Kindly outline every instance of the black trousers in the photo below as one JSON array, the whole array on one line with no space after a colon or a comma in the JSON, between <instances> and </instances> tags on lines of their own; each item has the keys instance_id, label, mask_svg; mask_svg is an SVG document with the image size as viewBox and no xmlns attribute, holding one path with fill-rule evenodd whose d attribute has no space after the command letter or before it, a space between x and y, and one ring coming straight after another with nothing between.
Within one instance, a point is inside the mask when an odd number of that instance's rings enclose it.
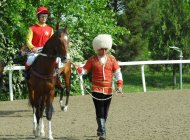
<instances>
[{"instance_id":1,"label":"black trousers","mask_svg":"<svg viewBox=\"0 0 190 140\"><path fill-rule=\"evenodd\" d=\"M111 101L112 98L108 99L109 100L100 101L93 98L93 100L96 112L96 118L102 118L107 119L109 108ZM105 99L110 97L111 96L113 95L105 95L102 93L92 92L92 95L97 98L100 99Z\"/></svg>"}]
</instances>

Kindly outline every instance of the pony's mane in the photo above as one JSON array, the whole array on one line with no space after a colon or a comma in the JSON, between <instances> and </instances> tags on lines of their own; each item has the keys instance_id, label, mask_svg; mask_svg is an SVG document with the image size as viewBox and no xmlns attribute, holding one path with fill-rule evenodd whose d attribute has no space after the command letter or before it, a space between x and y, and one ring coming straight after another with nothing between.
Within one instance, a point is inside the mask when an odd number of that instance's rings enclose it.
<instances>
[{"instance_id":1,"label":"pony's mane","mask_svg":"<svg viewBox=\"0 0 190 140\"><path fill-rule=\"evenodd\" d=\"M46 43L44 47L43 48L42 53L46 53L46 51L50 48L48 47L59 46L61 43L59 39L60 34L63 32L67 35L67 32L62 28L60 29L58 29L49 39Z\"/></svg>"},{"instance_id":2,"label":"pony's mane","mask_svg":"<svg viewBox=\"0 0 190 140\"><path fill-rule=\"evenodd\" d=\"M60 30L59 30L55 32L49 39L45 44L45 46L43 48L42 53L46 51L48 48L48 47L54 45L52 44L57 45L61 44L60 43L58 38L61 32Z\"/></svg>"}]
</instances>

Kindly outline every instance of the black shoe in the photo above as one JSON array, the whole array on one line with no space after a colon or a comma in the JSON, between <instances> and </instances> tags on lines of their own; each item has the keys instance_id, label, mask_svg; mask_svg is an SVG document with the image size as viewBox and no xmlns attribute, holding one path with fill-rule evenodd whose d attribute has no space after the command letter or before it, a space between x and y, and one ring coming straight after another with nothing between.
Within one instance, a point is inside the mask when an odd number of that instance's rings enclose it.
<instances>
[{"instance_id":1,"label":"black shoe","mask_svg":"<svg viewBox=\"0 0 190 140\"><path fill-rule=\"evenodd\" d=\"M105 126L106 120L103 118L97 118L98 127L97 132L97 136L99 136L99 140L106 140L106 131Z\"/></svg>"},{"instance_id":2,"label":"black shoe","mask_svg":"<svg viewBox=\"0 0 190 140\"><path fill-rule=\"evenodd\" d=\"M106 136L101 136L100 135L99 140L106 140Z\"/></svg>"},{"instance_id":3,"label":"black shoe","mask_svg":"<svg viewBox=\"0 0 190 140\"><path fill-rule=\"evenodd\" d=\"M97 136L101 136L102 134L101 130L100 129L100 124L101 126L100 119L101 118L96 118L97 123L98 125L97 132Z\"/></svg>"},{"instance_id":4,"label":"black shoe","mask_svg":"<svg viewBox=\"0 0 190 140\"><path fill-rule=\"evenodd\" d=\"M97 135L98 137L102 136L102 133L97 130Z\"/></svg>"}]
</instances>

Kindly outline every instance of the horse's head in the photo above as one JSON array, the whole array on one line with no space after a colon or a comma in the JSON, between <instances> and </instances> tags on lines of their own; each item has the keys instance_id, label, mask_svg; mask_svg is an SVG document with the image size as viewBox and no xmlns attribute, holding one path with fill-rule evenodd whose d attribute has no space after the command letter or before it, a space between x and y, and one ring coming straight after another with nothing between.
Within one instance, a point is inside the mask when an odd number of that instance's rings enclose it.
<instances>
[{"instance_id":1,"label":"horse's head","mask_svg":"<svg viewBox=\"0 0 190 140\"><path fill-rule=\"evenodd\" d=\"M42 51L42 53L44 53L50 56L60 57L62 59L68 58L67 57L69 43L69 39L68 34L67 27L63 28L65 29L58 29L46 43Z\"/></svg>"},{"instance_id":2,"label":"horse's head","mask_svg":"<svg viewBox=\"0 0 190 140\"><path fill-rule=\"evenodd\" d=\"M67 58L68 49L69 45L69 40L67 27L63 28L65 29L58 29L57 34L58 38L60 42L60 44L59 42L60 46L58 46L57 50L58 52L57 53L59 57L63 59L63 58Z\"/></svg>"}]
</instances>

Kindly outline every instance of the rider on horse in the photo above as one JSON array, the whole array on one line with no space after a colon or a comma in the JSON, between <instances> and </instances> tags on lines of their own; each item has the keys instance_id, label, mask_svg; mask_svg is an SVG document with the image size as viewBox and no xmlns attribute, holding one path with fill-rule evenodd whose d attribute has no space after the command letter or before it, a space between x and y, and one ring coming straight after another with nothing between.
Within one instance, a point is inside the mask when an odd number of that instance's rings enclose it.
<instances>
[{"instance_id":1,"label":"rider on horse","mask_svg":"<svg viewBox=\"0 0 190 140\"><path fill-rule=\"evenodd\" d=\"M114 56L107 54L107 51L111 49L112 45L112 39L111 35L105 34L101 34L94 38L93 43L93 48L97 54L89 58L84 66L85 67L76 67L79 74L85 74L91 71L92 71L92 90L93 100L96 112L96 118L98 126L97 133L97 134L100 138L98 139L103 140L107 139L106 138L106 134L105 125L108 114L109 107L111 102L112 90L112 79L113 73L115 77L117 82L117 90L122 93L122 87L123 83L122 76L119 65ZM97 100L97 98L99 99L101 100Z\"/></svg>"},{"instance_id":2,"label":"rider on horse","mask_svg":"<svg viewBox=\"0 0 190 140\"><path fill-rule=\"evenodd\" d=\"M46 23L49 13L48 9L45 7L38 7L36 13L38 19L38 23L36 24L35 24L29 28L26 41L27 46L30 50L31 52L28 56L27 60L25 64L25 68L26 76L25 74L26 79L29 79L30 75L30 67L38 55L38 51L39 53L45 45L46 43L53 34L53 28L47 25L46 24ZM59 58L57 58L57 62L60 67L61 64L61 59ZM70 58L69 54L68 54L66 59L68 59Z\"/></svg>"},{"instance_id":3,"label":"rider on horse","mask_svg":"<svg viewBox=\"0 0 190 140\"><path fill-rule=\"evenodd\" d=\"M30 67L34 61L37 56L38 56L37 52L42 49L47 41L53 34L53 28L47 25L46 26L46 22L48 17L49 12L47 8L43 7L38 7L36 13L38 14L36 14L38 19L38 23L30 27L28 31L26 43L28 47L31 51L31 52L28 56L27 60L25 64L26 75L26 79L29 79L29 71Z\"/></svg>"}]
</instances>

